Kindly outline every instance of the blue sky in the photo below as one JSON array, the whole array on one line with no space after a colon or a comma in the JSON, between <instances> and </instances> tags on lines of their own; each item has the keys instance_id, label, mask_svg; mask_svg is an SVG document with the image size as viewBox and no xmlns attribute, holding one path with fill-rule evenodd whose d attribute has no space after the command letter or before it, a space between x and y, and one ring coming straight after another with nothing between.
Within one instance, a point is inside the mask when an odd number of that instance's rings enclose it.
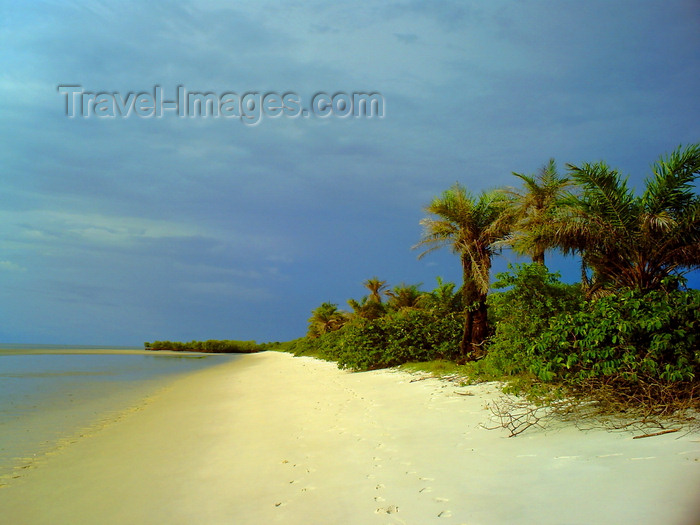
<instances>
[{"instance_id":1,"label":"blue sky","mask_svg":"<svg viewBox=\"0 0 700 525\"><path fill-rule=\"evenodd\" d=\"M700 5L695 1L571 1L355 2L235 2L212 0L186 2L0 1L0 342L135 345L156 339L187 340L212 338L286 340L304 335L310 311L324 300L340 304L363 295L362 281L375 275L392 283L422 283L431 290L437 276L459 282L459 259L445 251L418 260L411 248L420 238L424 204L458 180L474 192L517 183L511 172L534 173L552 157L560 164L603 160L620 169L638 189L655 159L679 145L699 141ZM179 84L191 91L296 93L305 100L318 92L378 91L385 99L385 118L265 118L255 127L227 118L96 118L68 118L57 86L71 84L96 92L149 92L156 84L172 95ZM577 262L553 256L550 265L568 280L577 279ZM495 263L496 272L517 259L507 253Z\"/></svg>"}]
</instances>

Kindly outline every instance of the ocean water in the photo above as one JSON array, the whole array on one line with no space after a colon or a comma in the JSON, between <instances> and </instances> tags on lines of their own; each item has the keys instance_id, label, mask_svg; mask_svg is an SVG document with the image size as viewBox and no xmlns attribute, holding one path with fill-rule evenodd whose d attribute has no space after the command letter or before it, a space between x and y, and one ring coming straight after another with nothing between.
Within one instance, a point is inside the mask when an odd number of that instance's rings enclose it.
<instances>
[{"instance_id":1,"label":"ocean water","mask_svg":"<svg viewBox=\"0 0 700 525\"><path fill-rule=\"evenodd\" d=\"M81 433L94 428L142 402L145 397L154 393L180 374L192 372L237 358L233 355L211 354L168 354L160 353L134 354L126 348L92 349L86 347L11 345L0 345L0 487L21 475L23 469L35 468L40 460L71 441L79 438Z\"/></svg>"}]
</instances>

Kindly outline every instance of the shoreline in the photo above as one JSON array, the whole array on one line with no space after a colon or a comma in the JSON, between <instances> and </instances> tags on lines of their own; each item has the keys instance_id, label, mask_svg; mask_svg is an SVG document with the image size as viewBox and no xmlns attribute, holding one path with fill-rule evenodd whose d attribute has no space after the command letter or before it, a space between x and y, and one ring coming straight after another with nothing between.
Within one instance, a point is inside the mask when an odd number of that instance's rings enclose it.
<instances>
[{"instance_id":1,"label":"shoreline","mask_svg":"<svg viewBox=\"0 0 700 525\"><path fill-rule=\"evenodd\" d=\"M44 461L45 457L101 427L121 414L133 410L179 375L189 373L207 366L214 366L231 357L206 359L206 355L151 355L144 352L87 348L77 349L30 348L0 352L0 488L12 483L16 476Z\"/></svg>"},{"instance_id":2,"label":"shoreline","mask_svg":"<svg viewBox=\"0 0 700 525\"><path fill-rule=\"evenodd\" d=\"M438 379L411 381L416 376L393 370L353 373L336 369L336 364L277 352L260 352L178 377L140 406L59 450L0 490L0 511L9 522L28 524L157 523L180 524L365 524L634 523L692 525L700 515L695 496L700 485L700 433L676 433L634 441L632 432L584 431L561 424L547 430L533 429L511 439L505 429L487 430L490 412L485 405L500 395L492 384L459 387Z\"/></svg>"},{"instance_id":3,"label":"shoreline","mask_svg":"<svg viewBox=\"0 0 700 525\"><path fill-rule=\"evenodd\" d=\"M150 350L135 348L102 348L98 347L74 348L69 347L63 348L46 348L30 346L26 348L0 348L0 355L158 355L173 356L182 355L186 356L229 355L237 355L239 354L210 353L183 351L159 350Z\"/></svg>"}]
</instances>

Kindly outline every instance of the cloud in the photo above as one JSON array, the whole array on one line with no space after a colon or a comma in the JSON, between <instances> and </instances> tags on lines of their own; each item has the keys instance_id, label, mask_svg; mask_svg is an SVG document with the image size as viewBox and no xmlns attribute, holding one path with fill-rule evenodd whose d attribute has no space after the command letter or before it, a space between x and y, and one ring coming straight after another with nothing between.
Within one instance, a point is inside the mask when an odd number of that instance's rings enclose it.
<instances>
[{"instance_id":1,"label":"cloud","mask_svg":"<svg viewBox=\"0 0 700 525\"><path fill-rule=\"evenodd\" d=\"M17 272L25 272L26 268L19 265L11 261L4 260L0 260L0 271Z\"/></svg>"},{"instance_id":2,"label":"cloud","mask_svg":"<svg viewBox=\"0 0 700 525\"><path fill-rule=\"evenodd\" d=\"M278 298L268 289L263 287L258 287L227 281L199 281L189 281L178 283L177 288L199 298L202 297L206 300L207 297L216 296L239 302L251 301L260 302L268 302Z\"/></svg>"},{"instance_id":3,"label":"cloud","mask_svg":"<svg viewBox=\"0 0 700 525\"><path fill-rule=\"evenodd\" d=\"M306 2L231 2L224 0L169 2L66 2L37 0L4 5L0 84L2 205L0 209L0 285L5 303L16 305L13 321L29 338L39 324L82 338L76 319L86 317L105 334L119 331L98 319L118 316L129 340L149 340L148 330L159 328L158 337L177 337L176 332L237 332L236 337L280 338L303 332L308 311L328 296L338 303L361 292L361 281L377 273L393 282L434 282L434 273L461 279L459 263L449 252L419 263L409 248L419 240L423 205L458 180L475 191L513 183L511 171L532 173L551 157L563 163L605 160L641 181L655 157L681 143L696 141L700 127L692 110L697 97L698 11L673 5L653 6L626 1L592 7L583 3L552 11L548 3L404 1L341 4L318 0ZM68 119L57 84L78 83L87 89L123 92L149 90L157 83L170 94L179 84L196 91L294 91L306 99L317 92L379 91L387 102L385 119L263 119L256 127L225 119L176 118ZM55 304L65 311L60 323L50 320Z\"/></svg>"},{"instance_id":4,"label":"cloud","mask_svg":"<svg viewBox=\"0 0 700 525\"><path fill-rule=\"evenodd\" d=\"M185 237L194 237L202 234L198 229L189 225L161 220L152 220L139 217L113 216L94 213L78 213L49 210L33 210L24 212L0 213L6 222L17 224L26 238L39 240L72 241L82 242L87 244L116 245L126 246L141 241Z\"/></svg>"}]
</instances>

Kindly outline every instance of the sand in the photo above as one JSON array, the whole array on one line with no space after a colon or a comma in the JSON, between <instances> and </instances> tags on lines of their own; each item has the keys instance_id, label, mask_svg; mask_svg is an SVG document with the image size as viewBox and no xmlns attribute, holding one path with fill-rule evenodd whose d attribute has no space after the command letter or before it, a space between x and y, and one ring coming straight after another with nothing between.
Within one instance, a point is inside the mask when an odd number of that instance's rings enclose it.
<instances>
[{"instance_id":1,"label":"sand","mask_svg":"<svg viewBox=\"0 0 700 525\"><path fill-rule=\"evenodd\" d=\"M94 428L23 470L0 493L0 522L16 524L187 524L284 525L451 524L700 524L700 435L683 432L636 440L631 432L582 431L562 424L551 430L532 429L511 439L505 429L489 430L491 412L484 407L499 394L494 385L460 387L435 379L415 381L415 376L391 370L354 374L336 369L336 364L271 352L250 355L175 379L168 387L98 428Z\"/></svg>"}]
</instances>

